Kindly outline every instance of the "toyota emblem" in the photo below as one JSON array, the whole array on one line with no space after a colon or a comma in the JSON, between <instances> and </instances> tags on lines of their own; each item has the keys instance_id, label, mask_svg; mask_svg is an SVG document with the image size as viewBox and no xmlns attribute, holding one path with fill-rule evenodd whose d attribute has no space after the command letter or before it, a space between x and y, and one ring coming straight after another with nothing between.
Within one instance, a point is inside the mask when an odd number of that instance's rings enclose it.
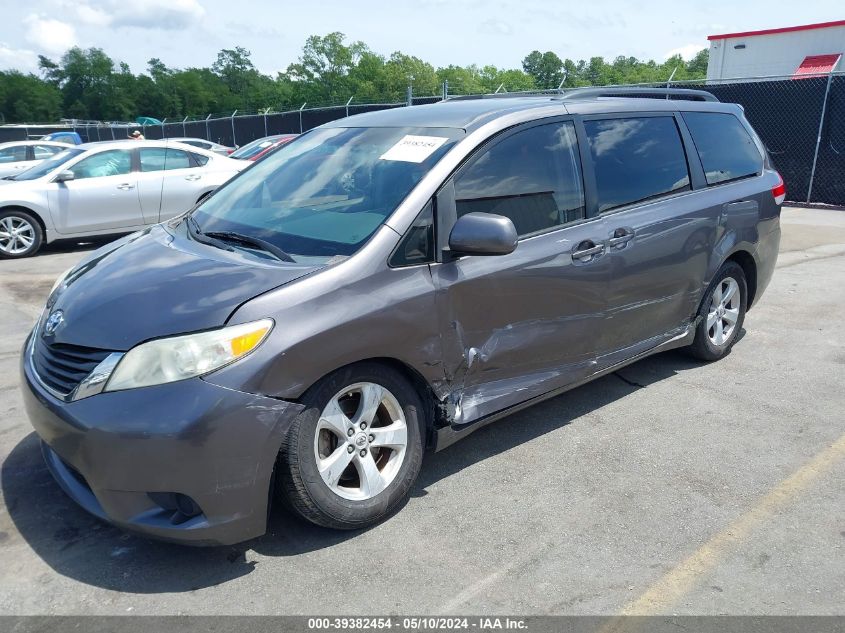
<instances>
[{"instance_id":1,"label":"toyota emblem","mask_svg":"<svg viewBox=\"0 0 845 633\"><path fill-rule=\"evenodd\" d=\"M57 310L50 314L45 323L44 330L44 335L53 335L57 329L64 321L63 311Z\"/></svg>"}]
</instances>

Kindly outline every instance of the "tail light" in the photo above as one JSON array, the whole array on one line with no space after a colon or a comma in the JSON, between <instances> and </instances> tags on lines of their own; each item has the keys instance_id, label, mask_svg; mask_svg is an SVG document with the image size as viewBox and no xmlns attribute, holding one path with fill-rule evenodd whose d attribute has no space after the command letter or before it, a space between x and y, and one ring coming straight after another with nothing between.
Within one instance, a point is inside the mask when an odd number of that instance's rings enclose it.
<instances>
[{"instance_id":1,"label":"tail light","mask_svg":"<svg viewBox=\"0 0 845 633\"><path fill-rule=\"evenodd\" d=\"M778 183L773 187L772 191L776 204L781 205L784 201L786 193L786 190L784 182L780 174L778 172Z\"/></svg>"}]
</instances>

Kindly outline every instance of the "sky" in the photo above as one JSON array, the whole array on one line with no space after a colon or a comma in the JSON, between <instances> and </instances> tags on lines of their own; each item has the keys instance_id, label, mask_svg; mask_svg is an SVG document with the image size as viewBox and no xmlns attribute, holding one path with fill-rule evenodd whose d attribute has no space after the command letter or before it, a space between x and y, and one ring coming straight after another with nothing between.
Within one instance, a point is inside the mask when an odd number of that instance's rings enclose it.
<instances>
[{"instance_id":1,"label":"sky","mask_svg":"<svg viewBox=\"0 0 845 633\"><path fill-rule=\"evenodd\" d=\"M340 31L350 40L363 40L373 51L386 55L398 50L439 66L477 64L519 69L522 60L531 50L553 51L562 58L585 59L599 55L611 60L619 55L662 61L678 52L688 59L708 44L707 35L845 19L842 0L815 0L811 2L744 0L693 2L682 0L594 0L587 2L524 0L321 0L291 2L287 0L32 0L2 0L4 25L0 30L0 68L36 72L39 53L56 60L71 46L100 47L117 62L127 62L134 73L143 72L149 59L157 56L169 67L211 66L219 49L241 46L251 51L253 63L263 72L273 75L297 60L307 36Z\"/></svg>"}]
</instances>

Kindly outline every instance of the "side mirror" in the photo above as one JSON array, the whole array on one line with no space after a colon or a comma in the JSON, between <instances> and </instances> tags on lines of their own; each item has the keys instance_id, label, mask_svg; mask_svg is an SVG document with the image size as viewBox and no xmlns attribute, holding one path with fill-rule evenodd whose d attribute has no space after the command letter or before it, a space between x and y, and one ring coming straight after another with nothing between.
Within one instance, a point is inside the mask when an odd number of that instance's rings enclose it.
<instances>
[{"instance_id":1,"label":"side mirror","mask_svg":"<svg viewBox=\"0 0 845 633\"><path fill-rule=\"evenodd\" d=\"M70 181L75 179L75 175L73 171L69 170L62 170L56 177L53 181L58 183Z\"/></svg>"},{"instance_id":2,"label":"side mirror","mask_svg":"<svg viewBox=\"0 0 845 633\"><path fill-rule=\"evenodd\" d=\"M473 212L460 217L453 226L449 238L449 248L455 255L504 255L512 253L517 247L518 237L514 224L509 218L499 215L477 212Z\"/></svg>"}]
</instances>

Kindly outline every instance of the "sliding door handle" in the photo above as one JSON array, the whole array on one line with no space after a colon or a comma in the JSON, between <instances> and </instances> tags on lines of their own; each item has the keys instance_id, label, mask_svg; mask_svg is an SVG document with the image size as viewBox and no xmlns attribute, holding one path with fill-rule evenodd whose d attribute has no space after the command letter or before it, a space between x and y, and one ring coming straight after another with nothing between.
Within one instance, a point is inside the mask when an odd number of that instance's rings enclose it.
<instances>
[{"instance_id":1,"label":"sliding door handle","mask_svg":"<svg viewBox=\"0 0 845 633\"><path fill-rule=\"evenodd\" d=\"M596 257L600 255L604 252L604 244L596 244L591 241L585 241L580 243L572 253L571 255L573 259L583 262L587 262L591 261Z\"/></svg>"},{"instance_id":2,"label":"sliding door handle","mask_svg":"<svg viewBox=\"0 0 845 633\"><path fill-rule=\"evenodd\" d=\"M626 228L617 228L614 232L611 238L608 239L608 246L612 248L615 247L622 247L628 243L634 236L633 230Z\"/></svg>"}]
</instances>

